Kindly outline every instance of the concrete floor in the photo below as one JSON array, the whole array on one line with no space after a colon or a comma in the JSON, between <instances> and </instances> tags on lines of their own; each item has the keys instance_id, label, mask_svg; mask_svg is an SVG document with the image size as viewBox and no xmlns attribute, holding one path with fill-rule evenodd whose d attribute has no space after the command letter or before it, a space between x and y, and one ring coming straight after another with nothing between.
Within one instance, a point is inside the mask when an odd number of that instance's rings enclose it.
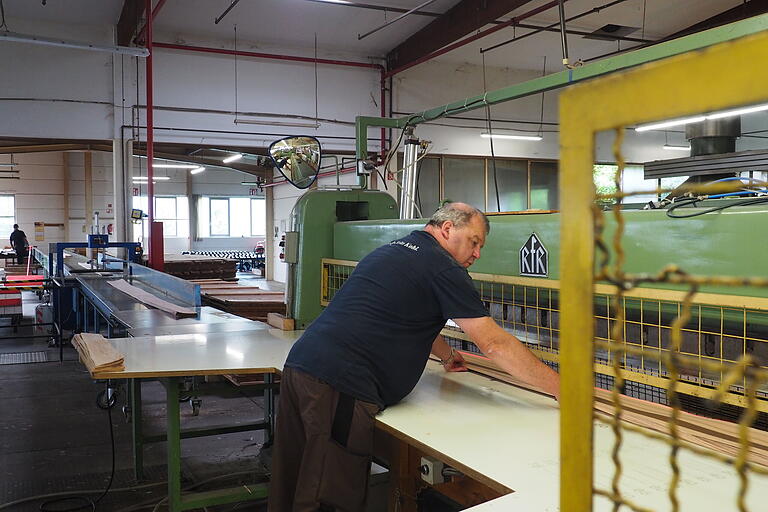
<instances>
[{"instance_id":1,"label":"concrete floor","mask_svg":"<svg viewBox=\"0 0 768 512\"><path fill-rule=\"evenodd\" d=\"M63 363L58 361L59 349L49 346L46 338L22 339L0 339L0 354L43 352L50 362L0 365L0 509L12 512L40 510L42 499L20 503L7 508L2 505L33 496L68 491L102 491L108 484L112 461L108 412L96 407L96 397L105 385L92 380L70 346L65 346ZM182 441L182 461L183 485L190 486L218 477L247 471L246 475L218 479L195 490L204 490L257 481L267 471L260 455L263 438L261 430ZM134 480L131 429L121 410L126 394L121 392L116 406L112 409L111 424L115 442L115 477L111 491L97 504L98 511L118 511L151 510L166 497L165 479L166 449L164 442L147 445L144 452L145 481ZM203 400L199 415L194 417L189 404L182 404L182 429L260 421L263 417L263 401L259 393L245 387L237 388L225 381L202 383L200 396ZM163 432L165 424L165 391L158 381L145 381L142 388L143 398L144 429L147 434ZM373 479L369 511L385 511L386 495L386 474ZM24 292L24 324L32 323L38 299L32 292ZM264 504L251 503L207 508L210 512L237 510L266 511ZM31 334L31 328L22 326L16 334L9 328L7 319L0 319L0 337ZM281 283L273 283L246 277L248 283L268 289L280 289ZM100 493L89 493L87 497L96 498ZM168 510L163 504L156 510Z\"/></svg>"},{"instance_id":2,"label":"concrete floor","mask_svg":"<svg viewBox=\"0 0 768 512\"><path fill-rule=\"evenodd\" d=\"M0 365L0 505L36 495L75 490L100 490L106 488L112 464L108 413L95 405L96 396L105 386L90 379L71 346L64 347L64 362L58 362L58 349L49 347L46 339L2 339L0 343L0 353L44 352L52 362ZM256 475L264 475L265 469L258 456L264 439L261 430L182 441L182 472L186 485L233 473L249 472L244 476L217 480L199 490L232 486L255 481ZM99 502L98 511L137 510L134 505L145 503L149 511L165 497L165 442L145 446L146 481L136 482L133 476L131 430L121 410L125 398L122 393L117 407L113 408L111 422L115 440L116 471L113 489L150 484L159 484L132 491L112 491ZM182 404L182 429L259 421L263 417L262 398L246 388L236 388L227 382L201 383L202 405L199 416L193 416L189 404ZM148 381L143 384L144 430L150 434L163 432L165 423L165 393L159 381ZM32 323L37 299L32 293L24 292L24 323ZM9 507L9 511L38 511L42 499ZM208 510L261 510L265 508L250 504L213 507ZM0 319L0 336L14 336L7 319ZM32 329L21 327L17 335L29 334Z\"/></svg>"}]
</instances>

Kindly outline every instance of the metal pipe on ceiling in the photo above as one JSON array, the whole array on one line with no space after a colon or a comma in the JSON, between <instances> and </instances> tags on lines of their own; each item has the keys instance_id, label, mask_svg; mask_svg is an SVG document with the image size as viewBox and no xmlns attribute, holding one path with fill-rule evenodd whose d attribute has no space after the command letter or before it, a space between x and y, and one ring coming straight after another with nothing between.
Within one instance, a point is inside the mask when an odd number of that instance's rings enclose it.
<instances>
[{"instance_id":1,"label":"metal pipe on ceiling","mask_svg":"<svg viewBox=\"0 0 768 512\"><path fill-rule=\"evenodd\" d=\"M393 76L412 67L442 55L507 27L517 24L521 21L528 18L557 6L560 0L553 0L541 6L514 17L507 21L485 30L440 49L393 70L388 71L385 75L385 77ZM561 0L565 2L569 0Z\"/></svg>"},{"instance_id":2,"label":"metal pipe on ceiling","mask_svg":"<svg viewBox=\"0 0 768 512\"><path fill-rule=\"evenodd\" d=\"M361 40L366 37L396 22L416 12L420 9L429 5L435 2L437 0L427 0L418 6L383 24L369 31L362 35L358 34L358 40Z\"/></svg>"},{"instance_id":3,"label":"metal pipe on ceiling","mask_svg":"<svg viewBox=\"0 0 768 512\"><path fill-rule=\"evenodd\" d=\"M215 19L214 23L217 24L238 4L240 0L233 0L229 7L218 17Z\"/></svg>"},{"instance_id":4,"label":"metal pipe on ceiling","mask_svg":"<svg viewBox=\"0 0 768 512\"><path fill-rule=\"evenodd\" d=\"M329 0L305 0L307 1L342 7L350 7L366 9L387 12L405 13L410 11L409 9L387 6L350 1L342 3ZM412 14L433 17L438 17L443 14L440 13L416 10L412 10Z\"/></svg>"},{"instance_id":5,"label":"metal pipe on ceiling","mask_svg":"<svg viewBox=\"0 0 768 512\"><path fill-rule=\"evenodd\" d=\"M481 48L479 53L484 53L542 32L542 31L557 30L557 26L560 24L559 21L542 27L518 24L517 26L524 28L529 28L534 29L533 31L510 39L487 48ZM614 1L598 6L566 19L566 22L570 22L592 14L598 14L601 10L629 1L627 0L614 0ZM648 42L647 40L641 39L633 39L639 42ZM614 39L627 40L624 37L620 38L618 37Z\"/></svg>"},{"instance_id":6,"label":"metal pipe on ceiling","mask_svg":"<svg viewBox=\"0 0 768 512\"><path fill-rule=\"evenodd\" d=\"M378 70L380 74L380 114L382 118L386 115L385 102L385 81L386 77L384 65L378 64L328 59L323 59L277 54L270 54L266 53L195 46L154 42L153 46L159 48L228 55L233 55L256 58L322 64L337 66L365 68ZM381 128L381 144L382 154L385 154L386 133L384 128Z\"/></svg>"}]
</instances>

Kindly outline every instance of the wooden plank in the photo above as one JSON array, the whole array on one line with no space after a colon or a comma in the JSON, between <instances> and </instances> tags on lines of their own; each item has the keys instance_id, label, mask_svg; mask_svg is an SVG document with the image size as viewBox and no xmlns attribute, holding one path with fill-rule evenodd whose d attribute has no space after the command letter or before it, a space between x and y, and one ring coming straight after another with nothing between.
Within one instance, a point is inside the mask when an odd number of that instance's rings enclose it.
<instances>
[{"instance_id":1,"label":"wooden plank","mask_svg":"<svg viewBox=\"0 0 768 512\"><path fill-rule=\"evenodd\" d=\"M109 285L145 304L172 314L177 318L186 317L193 317L197 316L197 312L193 309L180 306L164 300L130 284L123 280L107 281Z\"/></svg>"},{"instance_id":2,"label":"wooden plank","mask_svg":"<svg viewBox=\"0 0 768 512\"><path fill-rule=\"evenodd\" d=\"M288 318L284 315L277 313L269 312L267 315L267 323L272 326L276 328L284 330L291 331L295 329L295 322L293 318Z\"/></svg>"}]
</instances>

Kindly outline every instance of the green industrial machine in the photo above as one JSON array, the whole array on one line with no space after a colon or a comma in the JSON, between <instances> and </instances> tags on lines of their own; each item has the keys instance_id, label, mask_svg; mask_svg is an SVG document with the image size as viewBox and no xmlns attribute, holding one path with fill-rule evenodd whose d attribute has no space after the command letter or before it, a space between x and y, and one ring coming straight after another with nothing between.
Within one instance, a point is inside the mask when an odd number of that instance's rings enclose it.
<instances>
[{"instance_id":1,"label":"green industrial machine","mask_svg":"<svg viewBox=\"0 0 768 512\"><path fill-rule=\"evenodd\" d=\"M316 318L360 260L373 249L423 226L426 220L399 214L397 204L388 193L368 191L365 170L372 167L365 144L368 127L385 127L406 132L404 161L409 162L410 127L443 117L534 94L768 29L768 14L646 48L397 119L357 117L357 149L359 185L351 190L307 192L298 202L292 216L292 232L287 235L286 260L290 265L288 288L289 311L299 328L304 328ZM481 259L469 270L491 315L504 328L517 336L545 361L556 367L559 363L559 283L561 220L559 213L497 214L490 217L491 229ZM768 216L763 205L731 207L718 213L682 219L669 217L664 210L626 210L623 240L626 273L652 275L671 263L690 275L766 276L765 255L768 251ZM602 283L595 286L595 341L610 340L618 318L623 322L623 342L634 347L633 353L612 353L596 348L595 373L598 386L611 388L616 358L621 360L627 394L664 403L668 371L657 355L669 351L671 324L680 314L687 290L673 284L648 283L625 293L619 304L614 297L618 283ZM751 354L761 367L768 365L768 292L766 288L709 286L698 289L688 323L683 328L682 356L691 360L735 361L742 355ZM712 396L722 377L692 365L682 372L678 392L694 401ZM449 323L443 333L451 342L465 350L477 350L465 334ZM723 402L728 406L741 407L745 404L743 383L736 382ZM606 215L603 237L611 261L610 246L616 226L612 215ZM758 392L759 410L768 413L768 388L765 383ZM656 357L644 358L645 351L654 353ZM765 415L759 421L768 426Z\"/></svg>"}]
</instances>

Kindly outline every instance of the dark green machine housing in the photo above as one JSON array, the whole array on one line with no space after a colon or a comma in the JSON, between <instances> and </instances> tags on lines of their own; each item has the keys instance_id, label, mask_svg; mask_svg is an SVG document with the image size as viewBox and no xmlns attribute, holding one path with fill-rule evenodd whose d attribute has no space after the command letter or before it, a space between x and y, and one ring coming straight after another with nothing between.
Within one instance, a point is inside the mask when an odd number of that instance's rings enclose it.
<instances>
[{"instance_id":1,"label":"dark green machine housing","mask_svg":"<svg viewBox=\"0 0 768 512\"><path fill-rule=\"evenodd\" d=\"M663 210L625 211L626 226L623 241L626 257L625 271L654 274L672 262L690 274L706 276L721 275L740 277L768 277L766 258L768 251L768 212L760 206L727 209L721 212L685 219L670 219ZM297 203L294 220L300 234L299 249L300 261L296 274L296 292L292 311L299 327L306 327L320 312L321 258L358 261L374 249L415 229L421 229L426 220L398 220L395 201L386 193L369 191L309 192ZM549 279L559 279L559 244L561 215L556 214L499 215L489 216L491 229L480 259L470 268L471 272L511 276L520 276L519 251L534 232L549 254ZM759 297L768 297L768 290L760 288L705 287L702 292ZM345 202L367 203L366 215L360 215L361 220L341 220L356 218L340 211L338 205ZM610 246L615 228L612 212L606 212L605 240ZM675 289L675 285L653 285L658 287Z\"/></svg>"}]
</instances>

